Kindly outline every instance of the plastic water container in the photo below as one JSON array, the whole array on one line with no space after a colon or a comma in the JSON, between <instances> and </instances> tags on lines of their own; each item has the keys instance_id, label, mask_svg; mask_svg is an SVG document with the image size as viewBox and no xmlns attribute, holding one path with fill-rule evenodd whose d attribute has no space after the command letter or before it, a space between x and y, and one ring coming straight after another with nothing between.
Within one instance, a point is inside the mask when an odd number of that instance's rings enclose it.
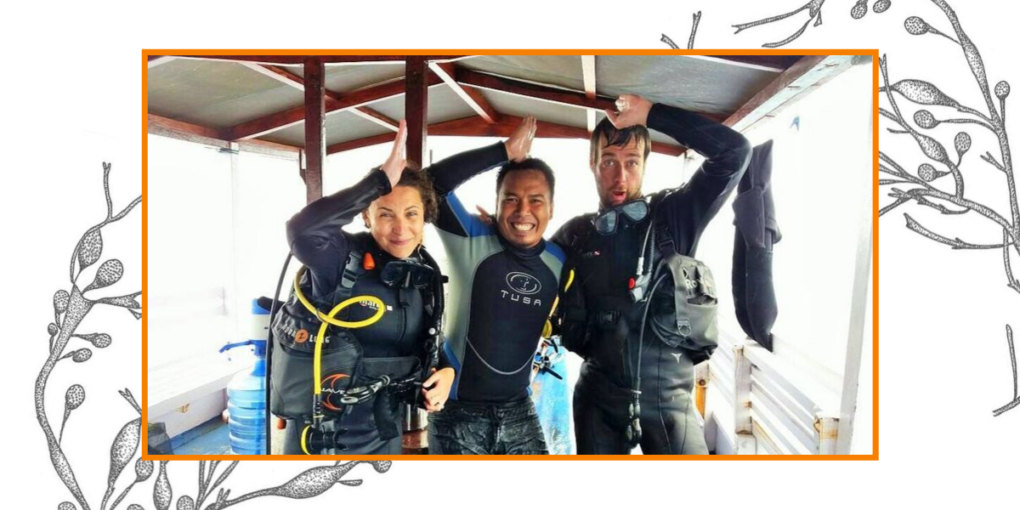
<instances>
[{"instance_id":1,"label":"plastic water container","mask_svg":"<svg viewBox=\"0 0 1020 510\"><path fill-rule=\"evenodd\" d=\"M531 384L532 397L542 427L550 454L559 455L570 455L574 453L574 446L571 436L571 389L568 383L568 370L566 350L559 346L559 337L552 337L557 347L546 346L536 354L536 365L546 367L535 375Z\"/></svg>"},{"instance_id":2,"label":"plastic water container","mask_svg":"<svg viewBox=\"0 0 1020 510\"><path fill-rule=\"evenodd\" d=\"M244 342L229 344L223 347L220 352L237 347L252 345L257 359L253 369L240 372L233 377L228 385L229 436L232 451L236 454L266 455L266 346L269 324L269 312L253 301L250 339Z\"/></svg>"}]
</instances>

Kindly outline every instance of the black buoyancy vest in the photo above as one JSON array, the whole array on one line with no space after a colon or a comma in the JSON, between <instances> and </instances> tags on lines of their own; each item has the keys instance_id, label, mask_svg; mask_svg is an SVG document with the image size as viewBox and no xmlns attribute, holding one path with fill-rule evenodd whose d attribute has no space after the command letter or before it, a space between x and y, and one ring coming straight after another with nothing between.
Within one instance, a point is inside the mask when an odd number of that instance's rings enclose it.
<instances>
[{"instance_id":1,"label":"black buoyancy vest","mask_svg":"<svg viewBox=\"0 0 1020 510\"><path fill-rule=\"evenodd\" d=\"M647 235L645 291L650 293L652 283L662 275L663 280L649 299L645 339L657 338L670 346L687 349L695 363L709 358L717 343L715 312L717 302L714 280L706 265L692 258L677 253L674 242L663 220L654 221L652 236L648 236L649 221L657 215L657 204L666 196L664 192L652 196L652 210L647 218L635 224L622 220L616 234L604 236L595 231L590 214L575 219L565 227L563 240L570 250L569 266L575 271L574 284L563 296L557 319L562 344L611 377L618 385L629 386L631 377L625 350L636 348L646 301L635 302L630 293L630 280L641 286L637 265Z\"/></svg>"},{"instance_id":2,"label":"black buoyancy vest","mask_svg":"<svg viewBox=\"0 0 1020 510\"><path fill-rule=\"evenodd\" d=\"M327 415L341 413L346 406L340 399L346 391L377 381L385 374L394 384L412 379L419 382L426 369L436 365L441 326L442 302L442 278L438 265L423 247L419 252L424 262L436 272L433 284L422 289L390 287L382 283L378 274L392 257L384 252L366 235L350 236L351 250L336 290L326 299L312 299L310 277L306 271L300 283L305 294L320 311L327 313L337 304L353 296L368 295L379 297L387 306L387 310L379 321L365 328L349 329L331 325L327 331L321 354L321 380L324 410ZM274 345L272 364L271 410L276 415L295 420L308 419L312 414L312 385L315 342L321 322L299 302L292 289L289 299L279 312L273 325ZM345 321L359 321L375 315L374 303L363 302L351 306L338 313L336 318ZM365 253L371 253L375 261L375 269L365 269ZM403 398L413 398L416 392L408 392Z\"/></svg>"}]
</instances>

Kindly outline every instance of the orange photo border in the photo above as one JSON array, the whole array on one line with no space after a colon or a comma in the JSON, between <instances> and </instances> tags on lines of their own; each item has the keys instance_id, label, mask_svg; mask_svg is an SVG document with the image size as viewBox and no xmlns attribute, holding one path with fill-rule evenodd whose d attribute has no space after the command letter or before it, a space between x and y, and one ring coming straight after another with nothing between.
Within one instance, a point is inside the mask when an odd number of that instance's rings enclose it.
<instances>
[{"instance_id":1,"label":"orange photo border","mask_svg":"<svg viewBox=\"0 0 1020 510\"><path fill-rule=\"evenodd\" d=\"M878 128L878 49L808 50L559 50L442 50L429 49L407 50L246 50L142 49L142 196L147 195L148 129L148 100L147 96L148 74L148 56L255 55L467 55L717 55L859 55L872 57L873 77L873 193L873 230L878 231L878 153L879 149ZM872 263L873 267L872 289L873 307L872 343L873 361L873 451L871 455L585 455L528 455L518 456L496 455L474 456L438 455L358 456L328 455L312 456L290 455L147 455L143 446L142 460L252 460L265 461L288 460L375 460L396 458L403 461L456 460L540 460L563 461L588 460L748 460L759 461L780 460L797 461L834 460L878 460L879 445L878 316L879 281L878 254L878 235L873 235ZM142 301L142 420L147 423L147 329L148 323L147 300ZM148 261L147 256L147 200L142 200L142 293L147 296ZM142 427L142 445L148 445L147 427Z\"/></svg>"}]
</instances>

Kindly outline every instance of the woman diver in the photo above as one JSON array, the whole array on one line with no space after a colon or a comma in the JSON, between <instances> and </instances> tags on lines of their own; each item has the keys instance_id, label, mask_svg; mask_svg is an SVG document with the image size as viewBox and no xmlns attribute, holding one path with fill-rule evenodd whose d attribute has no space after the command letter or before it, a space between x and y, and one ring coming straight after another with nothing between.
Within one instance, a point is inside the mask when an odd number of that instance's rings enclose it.
<instances>
[{"instance_id":1,"label":"woman diver","mask_svg":"<svg viewBox=\"0 0 1020 510\"><path fill-rule=\"evenodd\" d=\"M454 380L454 369L439 359L443 291L439 268L422 245L424 223L432 223L437 215L437 198L425 173L406 166L403 154L407 126L401 121L389 159L355 185L307 205L286 224L291 251L307 268L299 271L291 296L274 321L274 351L272 357L272 413L288 419L284 454L401 454L400 403L420 403L429 413L443 409ZM369 232L353 234L340 230L360 214Z\"/></svg>"}]
</instances>

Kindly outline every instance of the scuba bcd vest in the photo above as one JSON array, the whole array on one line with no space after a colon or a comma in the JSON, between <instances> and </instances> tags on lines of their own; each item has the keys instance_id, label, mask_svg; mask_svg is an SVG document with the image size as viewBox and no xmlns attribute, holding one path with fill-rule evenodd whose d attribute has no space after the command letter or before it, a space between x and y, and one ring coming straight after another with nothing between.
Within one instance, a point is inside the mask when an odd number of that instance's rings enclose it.
<instances>
[{"instance_id":1,"label":"scuba bcd vest","mask_svg":"<svg viewBox=\"0 0 1020 510\"><path fill-rule=\"evenodd\" d=\"M355 236L350 236L351 249L338 285L328 297L317 301L312 298L311 278L304 270L299 271L296 289L292 289L288 300L279 310L272 326L275 347L272 357L270 410L279 417L321 425L322 420L341 417L351 406L372 405L381 439L390 439L400 434L392 409L398 401L417 405L421 383L438 364L442 322L444 280L435 261L423 247L418 251L423 261L395 260L376 268L373 256ZM412 356L370 357L351 329L330 324L323 335L316 365L316 346L323 318L333 306L350 300L357 294L369 299L355 303L379 315L400 309L413 318L421 308L419 333L412 340L416 345ZM342 321L350 316L350 310L334 310ZM375 296L388 296L386 304ZM379 304L390 310L380 313ZM319 372L318 382L313 375L316 368ZM318 311L313 313L303 301ZM360 323L373 323L371 318Z\"/></svg>"},{"instance_id":2,"label":"scuba bcd vest","mask_svg":"<svg viewBox=\"0 0 1020 510\"><path fill-rule=\"evenodd\" d=\"M678 253L668 227L657 218L658 206L670 192L666 191L652 195L649 225L643 232L643 240L637 266L627 275L628 299L615 292L611 295L589 295L596 303L586 306L583 285L576 285L564 294L557 320L563 345L587 358L611 351L592 345L596 330L610 330L639 335L644 331L624 331L617 327L618 322L635 306L647 308L646 317L649 328L657 338L671 347L689 350L694 364L707 359L717 345L718 333L715 319L718 301L714 279L708 266L699 260ZM589 221L579 221L568 237L572 260L570 265L578 271L577 277L582 282L589 278L610 279L614 270L606 253L599 253L598 246L601 237ZM663 280L653 291L652 287L659 279Z\"/></svg>"}]
</instances>

